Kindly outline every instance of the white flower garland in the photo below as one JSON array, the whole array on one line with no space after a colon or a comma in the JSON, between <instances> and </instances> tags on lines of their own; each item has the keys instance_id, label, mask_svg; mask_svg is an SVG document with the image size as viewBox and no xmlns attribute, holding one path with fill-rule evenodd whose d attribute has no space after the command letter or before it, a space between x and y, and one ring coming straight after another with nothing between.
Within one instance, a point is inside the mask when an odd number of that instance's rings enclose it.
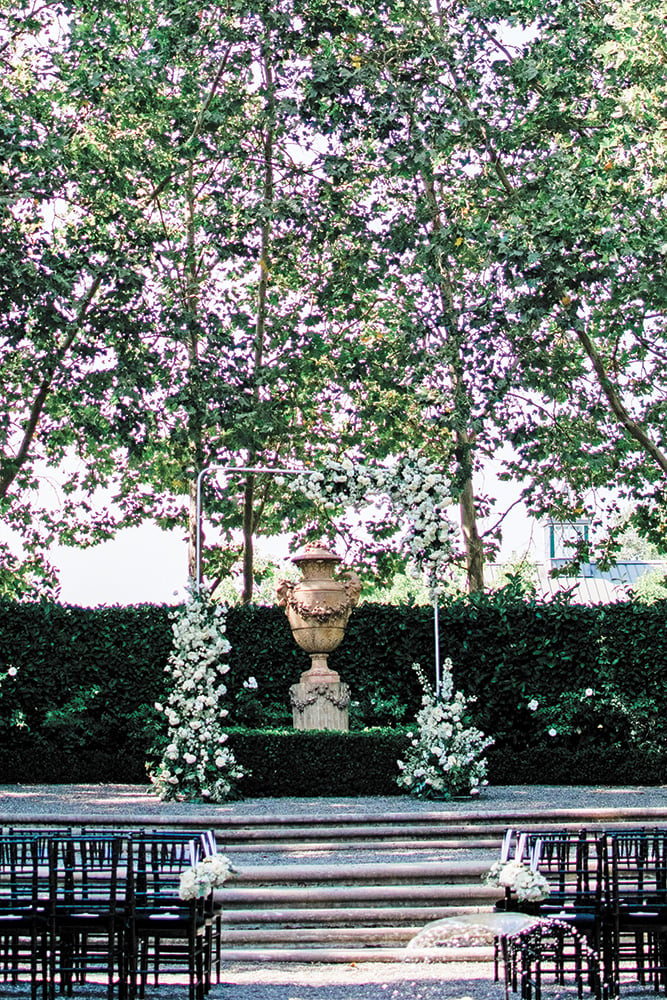
<instances>
[{"instance_id":1,"label":"white flower garland","mask_svg":"<svg viewBox=\"0 0 667 1000\"><path fill-rule=\"evenodd\" d=\"M447 518L446 511L453 503L451 477L416 452L410 451L391 466L368 464L345 457L340 461L331 459L315 474L296 477L287 485L292 491L301 493L310 500L320 505L331 515L351 506L359 510L373 501L384 504L381 524L367 523L363 526L371 535L376 534L384 539L394 535L399 539L398 544L408 557L408 572L415 576L423 574L433 599L447 587L446 571L451 562L455 527Z\"/></svg>"},{"instance_id":2,"label":"white flower garland","mask_svg":"<svg viewBox=\"0 0 667 1000\"><path fill-rule=\"evenodd\" d=\"M416 798L449 799L456 795L478 794L482 786L486 785L487 763L483 755L485 749L494 743L493 739L485 736L479 729L468 724L465 716L468 701L462 693L453 691L452 664L449 658L443 662L441 690L436 696L419 665L413 663L423 687L422 708L416 718L418 732L409 749L405 761L398 760L399 775L396 782Z\"/></svg>"},{"instance_id":3,"label":"white flower garland","mask_svg":"<svg viewBox=\"0 0 667 1000\"><path fill-rule=\"evenodd\" d=\"M213 604L208 594L203 591L190 599L176 615L173 626L174 643L165 671L172 676L174 684L166 705L156 704L156 709L165 715L169 731L169 740L156 771L151 774L151 781L161 799L222 802L237 797L236 782L243 777L244 771L236 762L233 752L226 746L227 736L219 722L229 713L221 704L228 688L220 681L220 675L229 671L229 665L220 660L231 648L225 634L225 610L223 606Z\"/></svg>"}]
</instances>

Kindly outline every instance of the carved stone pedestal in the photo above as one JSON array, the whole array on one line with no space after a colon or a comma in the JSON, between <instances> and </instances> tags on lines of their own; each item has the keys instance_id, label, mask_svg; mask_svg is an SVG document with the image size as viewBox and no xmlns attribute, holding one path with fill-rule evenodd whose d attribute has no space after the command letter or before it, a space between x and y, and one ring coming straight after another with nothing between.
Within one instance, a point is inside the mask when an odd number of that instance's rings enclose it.
<instances>
[{"instance_id":1,"label":"carved stone pedestal","mask_svg":"<svg viewBox=\"0 0 667 1000\"><path fill-rule=\"evenodd\" d=\"M348 685L340 682L328 682L321 683L304 680L300 683L292 685L290 689L290 697L293 710L293 724L295 729L304 730L326 730L349 731L349 709L350 695Z\"/></svg>"}]
</instances>

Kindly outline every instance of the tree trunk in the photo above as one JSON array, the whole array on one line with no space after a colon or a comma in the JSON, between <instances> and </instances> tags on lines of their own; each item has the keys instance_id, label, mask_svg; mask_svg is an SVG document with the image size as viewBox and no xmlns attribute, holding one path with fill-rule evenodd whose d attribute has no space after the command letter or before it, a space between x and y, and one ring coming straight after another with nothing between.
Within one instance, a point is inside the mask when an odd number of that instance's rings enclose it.
<instances>
[{"instance_id":1,"label":"tree trunk","mask_svg":"<svg viewBox=\"0 0 667 1000\"><path fill-rule=\"evenodd\" d=\"M183 280L183 304L188 323L188 370L187 374L189 391L188 440L192 477L189 486L188 532L188 557L189 575L199 589L203 580L203 560L200 558L200 566L196 566L197 532L200 531L199 545L200 557L203 551L201 525L197 525L197 480L204 466L203 451L203 429L200 396L199 340L195 320L199 307L199 279L195 241L195 216L197 207L195 197L193 164L189 163L187 179L187 216L186 220L187 252Z\"/></svg>"},{"instance_id":2,"label":"tree trunk","mask_svg":"<svg viewBox=\"0 0 667 1000\"><path fill-rule=\"evenodd\" d=\"M459 500L460 516L466 556L467 588L471 592L484 590L484 565L485 557L483 541L478 529L472 472L472 463L469 452L474 445L474 436L463 428L456 433L457 446L455 450L459 463L463 484ZM449 369L454 407L458 417L462 422L470 408L468 396L461 372L461 350L458 337L459 313L454 300L454 290L443 254L438 263L440 275L439 292L444 312L449 318L450 329L445 334L450 357ZM431 176L422 171L421 178L423 188L429 208L433 233L438 233L442 225L436 191Z\"/></svg>"},{"instance_id":3,"label":"tree trunk","mask_svg":"<svg viewBox=\"0 0 667 1000\"><path fill-rule=\"evenodd\" d=\"M472 480L469 476L465 482L459 501L461 526L465 544L466 554L467 584L469 592L484 591L484 566L485 558L483 542L478 530L476 508Z\"/></svg>"},{"instance_id":4,"label":"tree trunk","mask_svg":"<svg viewBox=\"0 0 667 1000\"><path fill-rule=\"evenodd\" d=\"M97 293L102 282L102 277L98 276L92 281L91 286L82 299L75 319L70 325L70 329L59 346L39 386L29 410L28 417L23 427L23 435L15 456L0 455L0 498L5 498L14 481L28 458L47 399L51 391L54 376L78 336L87 312Z\"/></svg>"},{"instance_id":5,"label":"tree trunk","mask_svg":"<svg viewBox=\"0 0 667 1000\"><path fill-rule=\"evenodd\" d=\"M263 138L263 165L262 218L255 332L253 383L253 399L256 407L260 402L260 386L264 360L264 348L266 329L272 226L271 218L274 201L274 166L273 162L275 97L273 72L270 57L269 40L265 39L262 49L262 66L267 96L267 123ZM249 476L244 490L243 525L243 539L244 543L242 603L249 603L253 592L254 532L257 520L254 513L255 481L254 476ZM247 462L251 468L259 458L257 450L251 449Z\"/></svg>"},{"instance_id":6,"label":"tree trunk","mask_svg":"<svg viewBox=\"0 0 667 1000\"><path fill-rule=\"evenodd\" d=\"M202 574L201 565L197 566L197 505L196 501L197 487L197 482L196 478L190 481L189 488L188 521L188 574L190 581L193 581L197 589L202 585ZM201 555L203 544L203 532L199 524L200 535L199 542Z\"/></svg>"}]
</instances>

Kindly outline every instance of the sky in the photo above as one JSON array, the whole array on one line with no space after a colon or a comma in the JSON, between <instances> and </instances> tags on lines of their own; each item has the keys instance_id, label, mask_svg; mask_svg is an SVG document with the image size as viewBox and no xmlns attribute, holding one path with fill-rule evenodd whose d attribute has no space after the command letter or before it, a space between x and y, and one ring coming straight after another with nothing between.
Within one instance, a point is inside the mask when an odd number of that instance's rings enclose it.
<instances>
[{"instance_id":1,"label":"sky","mask_svg":"<svg viewBox=\"0 0 667 1000\"><path fill-rule=\"evenodd\" d=\"M50 558L59 569L61 586L60 603L79 606L154 604L179 604L186 598L187 576L187 546L183 531L164 532L152 524L143 526L122 530L114 540L88 549L58 548L52 550ZM506 559L529 550L533 558L543 558L542 531L520 506L512 510L504 523L504 536L501 558ZM503 497L503 503L511 503L512 487L498 482L491 466L480 484L480 491ZM259 554L272 554L282 558L289 546L288 539L280 544L265 543L263 553L260 541Z\"/></svg>"},{"instance_id":2,"label":"sky","mask_svg":"<svg viewBox=\"0 0 667 1000\"><path fill-rule=\"evenodd\" d=\"M67 605L88 606L121 604L130 605L145 603L162 604L181 603L186 596L187 574L187 547L180 531L164 532L152 524L122 530L114 540L86 549L60 547L53 550L50 558L59 570L61 586L60 602Z\"/></svg>"}]
</instances>

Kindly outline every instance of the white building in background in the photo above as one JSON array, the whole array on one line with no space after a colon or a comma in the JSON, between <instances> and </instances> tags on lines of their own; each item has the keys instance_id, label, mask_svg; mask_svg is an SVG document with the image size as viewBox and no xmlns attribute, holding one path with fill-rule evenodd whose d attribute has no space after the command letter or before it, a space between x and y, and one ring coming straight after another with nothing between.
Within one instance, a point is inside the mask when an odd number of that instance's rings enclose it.
<instances>
[{"instance_id":1,"label":"white building in background","mask_svg":"<svg viewBox=\"0 0 667 1000\"><path fill-rule=\"evenodd\" d=\"M544 527L544 559L536 563L526 562L532 573L538 598L548 598L561 591L571 591L573 603L586 604L613 603L622 600L628 600L639 579L648 574L657 572L667 576L667 563L660 561L627 560L616 563L607 570L600 569L595 562L582 561L576 575L554 575L554 571L563 570L572 562L574 548L578 540L589 541L590 521L582 520L566 523L553 521L547 522ZM491 588L500 583L508 570L508 564L492 563L486 566L486 583Z\"/></svg>"}]
</instances>

